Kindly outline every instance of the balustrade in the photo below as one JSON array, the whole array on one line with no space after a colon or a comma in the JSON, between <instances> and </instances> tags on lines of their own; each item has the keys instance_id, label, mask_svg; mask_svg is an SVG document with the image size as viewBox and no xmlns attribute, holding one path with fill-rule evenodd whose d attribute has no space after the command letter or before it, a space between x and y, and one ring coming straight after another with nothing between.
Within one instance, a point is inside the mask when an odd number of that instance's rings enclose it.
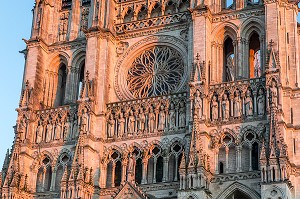
<instances>
[{"instance_id":1,"label":"balustrade","mask_svg":"<svg viewBox=\"0 0 300 199\"><path fill-rule=\"evenodd\" d=\"M226 123L230 121L237 120L250 120L255 118L262 117L266 114L266 97L265 78L254 78L256 79L251 79L232 82L213 85L210 85L209 88L208 101L210 102L209 111L209 120L212 124L222 122Z\"/></svg>"},{"instance_id":2,"label":"balustrade","mask_svg":"<svg viewBox=\"0 0 300 199\"><path fill-rule=\"evenodd\" d=\"M121 138L141 136L146 136L150 134L179 131L185 129L186 125L186 93L181 93L172 95L149 98L139 100L135 100L123 102L112 103L107 105L107 122L106 129L108 138Z\"/></svg>"},{"instance_id":3,"label":"balustrade","mask_svg":"<svg viewBox=\"0 0 300 199\"><path fill-rule=\"evenodd\" d=\"M180 23L184 22L188 20L188 14L185 12L181 13L178 13L170 15L160 16L162 17L149 18L142 20L125 23L119 24L116 25L116 32L120 34L123 33L129 32L130 31L134 31L146 28L158 27L158 26L171 24Z\"/></svg>"}]
</instances>

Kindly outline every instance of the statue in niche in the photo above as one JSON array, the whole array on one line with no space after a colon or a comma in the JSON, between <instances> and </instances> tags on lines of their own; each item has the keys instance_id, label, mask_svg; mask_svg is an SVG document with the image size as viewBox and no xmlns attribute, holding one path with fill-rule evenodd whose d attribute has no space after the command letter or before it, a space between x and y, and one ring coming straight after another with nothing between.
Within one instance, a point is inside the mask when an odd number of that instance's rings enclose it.
<instances>
[{"instance_id":1,"label":"statue in niche","mask_svg":"<svg viewBox=\"0 0 300 199\"><path fill-rule=\"evenodd\" d=\"M183 128L184 127L186 126L186 115L185 108L185 104L182 100L179 105L180 106L179 111L179 127Z\"/></svg>"},{"instance_id":2,"label":"statue in niche","mask_svg":"<svg viewBox=\"0 0 300 199\"><path fill-rule=\"evenodd\" d=\"M170 119L169 123L169 127L170 129L174 129L176 125L176 114L175 109L173 101L170 106L169 115L169 121Z\"/></svg>"},{"instance_id":3,"label":"statue in niche","mask_svg":"<svg viewBox=\"0 0 300 199\"><path fill-rule=\"evenodd\" d=\"M107 122L108 126L107 128L108 132L108 137L111 138L114 136L114 129L115 121L112 114L109 115L108 124Z\"/></svg>"},{"instance_id":4,"label":"statue in niche","mask_svg":"<svg viewBox=\"0 0 300 199\"><path fill-rule=\"evenodd\" d=\"M21 141L25 140L25 135L27 130L27 126L26 119L24 116L20 121L18 125L18 129L17 130L19 134L19 137Z\"/></svg>"},{"instance_id":5,"label":"statue in niche","mask_svg":"<svg viewBox=\"0 0 300 199\"><path fill-rule=\"evenodd\" d=\"M75 116L72 129L73 138L77 138L79 136L78 125L78 120L76 116Z\"/></svg>"},{"instance_id":6,"label":"statue in niche","mask_svg":"<svg viewBox=\"0 0 300 199\"><path fill-rule=\"evenodd\" d=\"M135 122L135 118L132 110L131 109L128 119L128 134L131 135L133 134L134 130Z\"/></svg>"},{"instance_id":7,"label":"statue in niche","mask_svg":"<svg viewBox=\"0 0 300 199\"><path fill-rule=\"evenodd\" d=\"M249 90L246 91L245 106L245 113L247 117L253 116L253 101L251 95L251 91Z\"/></svg>"},{"instance_id":8,"label":"statue in niche","mask_svg":"<svg viewBox=\"0 0 300 199\"><path fill-rule=\"evenodd\" d=\"M264 115L265 113L265 98L263 89L261 89L263 88L259 89L258 93L257 102L258 111L258 115Z\"/></svg>"},{"instance_id":9,"label":"statue in niche","mask_svg":"<svg viewBox=\"0 0 300 199\"><path fill-rule=\"evenodd\" d=\"M149 120L149 130L151 134L154 130L155 128L155 114L153 113L153 109L151 106L148 118Z\"/></svg>"},{"instance_id":10,"label":"statue in niche","mask_svg":"<svg viewBox=\"0 0 300 199\"><path fill-rule=\"evenodd\" d=\"M276 84L276 82L274 81L272 81L270 89L271 101L272 105L276 107L277 107L278 101L278 90Z\"/></svg>"},{"instance_id":11,"label":"statue in niche","mask_svg":"<svg viewBox=\"0 0 300 199\"><path fill-rule=\"evenodd\" d=\"M39 120L38 125L36 132L36 143L38 144L42 142L43 134L44 126L43 128L42 121L40 121Z\"/></svg>"},{"instance_id":12,"label":"statue in niche","mask_svg":"<svg viewBox=\"0 0 300 199\"><path fill-rule=\"evenodd\" d=\"M82 110L81 123L81 127L84 131L85 132L89 131L88 130L88 114L86 109L84 109Z\"/></svg>"},{"instance_id":13,"label":"statue in niche","mask_svg":"<svg viewBox=\"0 0 300 199\"><path fill-rule=\"evenodd\" d=\"M236 80L234 78L234 58L232 56L228 56L226 62L226 81L232 81Z\"/></svg>"},{"instance_id":14,"label":"statue in niche","mask_svg":"<svg viewBox=\"0 0 300 199\"><path fill-rule=\"evenodd\" d=\"M55 136L55 140L57 140L61 139L62 127L62 126L58 118L56 121Z\"/></svg>"},{"instance_id":15,"label":"statue in niche","mask_svg":"<svg viewBox=\"0 0 300 199\"><path fill-rule=\"evenodd\" d=\"M217 97L215 96L214 95L212 101L211 105L212 119L212 121L217 121L218 119L218 112L219 106L217 101Z\"/></svg>"},{"instance_id":16,"label":"statue in niche","mask_svg":"<svg viewBox=\"0 0 300 199\"><path fill-rule=\"evenodd\" d=\"M69 140L67 139L72 137L70 135L71 133L70 132L71 128L70 130L71 124L70 119L67 117L66 121L64 125L63 131L63 135L64 141L65 141Z\"/></svg>"},{"instance_id":17,"label":"statue in niche","mask_svg":"<svg viewBox=\"0 0 300 199\"><path fill-rule=\"evenodd\" d=\"M53 125L50 119L49 119L48 123L46 127L46 135L45 142L50 142L52 139L53 129Z\"/></svg>"},{"instance_id":18,"label":"statue in niche","mask_svg":"<svg viewBox=\"0 0 300 199\"><path fill-rule=\"evenodd\" d=\"M146 118L143 110L142 107L139 112L139 118L138 116L139 124L139 130L143 131L145 127L145 122Z\"/></svg>"},{"instance_id":19,"label":"statue in niche","mask_svg":"<svg viewBox=\"0 0 300 199\"><path fill-rule=\"evenodd\" d=\"M158 130L164 130L165 126L165 122L166 118L164 107L165 106L161 105L159 115L159 119Z\"/></svg>"},{"instance_id":20,"label":"statue in niche","mask_svg":"<svg viewBox=\"0 0 300 199\"><path fill-rule=\"evenodd\" d=\"M134 158L132 154L130 153L128 161L128 172L133 172L134 170Z\"/></svg>"},{"instance_id":21,"label":"statue in niche","mask_svg":"<svg viewBox=\"0 0 300 199\"><path fill-rule=\"evenodd\" d=\"M202 100L200 95L200 91L198 89L195 94L194 103L194 117L196 117L201 120L202 118L202 108L203 110L202 105L203 107Z\"/></svg>"},{"instance_id":22,"label":"statue in niche","mask_svg":"<svg viewBox=\"0 0 300 199\"><path fill-rule=\"evenodd\" d=\"M234 103L233 101L234 111L234 117L237 118L241 117L242 113L241 100L239 92L237 92L239 91L235 92Z\"/></svg>"},{"instance_id":23,"label":"statue in niche","mask_svg":"<svg viewBox=\"0 0 300 199\"><path fill-rule=\"evenodd\" d=\"M124 129L125 125L124 127L125 121L125 120L123 116L123 115L122 111L119 115L118 122L118 133L117 137L123 137L124 135Z\"/></svg>"},{"instance_id":24,"label":"statue in niche","mask_svg":"<svg viewBox=\"0 0 300 199\"><path fill-rule=\"evenodd\" d=\"M230 104L228 99L228 95L226 94L225 93L223 98L222 105L222 113L223 119L224 121L228 121L230 116Z\"/></svg>"}]
</instances>

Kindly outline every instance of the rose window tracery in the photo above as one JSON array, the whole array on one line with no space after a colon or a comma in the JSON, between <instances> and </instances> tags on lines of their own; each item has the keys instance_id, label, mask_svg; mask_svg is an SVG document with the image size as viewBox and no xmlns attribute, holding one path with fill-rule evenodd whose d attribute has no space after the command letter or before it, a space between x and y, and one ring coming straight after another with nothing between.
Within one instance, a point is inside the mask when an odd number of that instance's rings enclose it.
<instances>
[{"instance_id":1,"label":"rose window tracery","mask_svg":"<svg viewBox=\"0 0 300 199\"><path fill-rule=\"evenodd\" d=\"M135 58L130 67L128 71L126 79L128 88L132 95L136 98L142 98L160 95L164 95L175 92L178 90L184 74L184 63L182 57L178 51L172 48L164 46L156 46L152 48L145 51Z\"/></svg>"}]
</instances>

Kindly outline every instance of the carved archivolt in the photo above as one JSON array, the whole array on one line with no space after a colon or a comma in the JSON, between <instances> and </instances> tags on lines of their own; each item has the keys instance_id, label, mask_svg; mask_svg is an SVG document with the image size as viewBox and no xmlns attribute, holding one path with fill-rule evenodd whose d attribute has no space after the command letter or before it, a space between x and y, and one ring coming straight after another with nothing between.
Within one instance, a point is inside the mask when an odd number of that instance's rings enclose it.
<instances>
[{"instance_id":1,"label":"carved archivolt","mask_svg":"<svg viewBox=\"0 0 300 199\"><path fill-rule=\"evenodd\" d=\"M140 41L131 47L120 57L115 70L115 86L116 92L120 100L127 100L135 98L141 98L179 92L183 89L187 79L188 70L187 63L187 46L183 41L171 36L151 36Z\"/></svg>"}]
</instances>

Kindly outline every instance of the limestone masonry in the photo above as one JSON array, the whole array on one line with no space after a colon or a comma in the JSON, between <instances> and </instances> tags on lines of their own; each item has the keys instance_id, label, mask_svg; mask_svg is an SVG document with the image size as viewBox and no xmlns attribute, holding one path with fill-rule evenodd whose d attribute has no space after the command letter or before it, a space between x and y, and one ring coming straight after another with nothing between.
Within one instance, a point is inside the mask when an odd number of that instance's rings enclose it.
<instances>
[{"instance_id":1,"label":"limestone masonry","mask_svg":"<svg viewBox=\"0 0 300 199\"><path fill-rule=\"evenodd\" d=\"M33 12L32 35L26 42L24 76L12 149L8 151L0 177L0 199L144 199L149 198L176 199L300 199L300 28L297 23L298 8L296 0L234 0L232 4L227 0L36 0Z\"/></svg>"}]
</instances>

